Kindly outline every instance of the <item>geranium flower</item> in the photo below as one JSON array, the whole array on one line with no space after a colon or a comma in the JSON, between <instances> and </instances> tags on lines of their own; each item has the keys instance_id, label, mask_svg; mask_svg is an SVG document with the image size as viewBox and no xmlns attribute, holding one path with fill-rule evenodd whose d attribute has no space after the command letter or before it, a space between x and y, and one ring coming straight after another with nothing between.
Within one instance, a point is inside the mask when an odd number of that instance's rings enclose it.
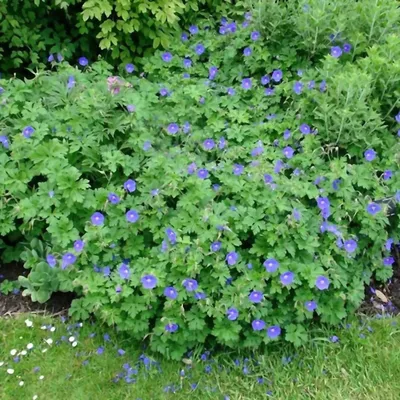
<instances>
[{"instance_id":1,"label":"geranium flower","mask_svg":"<svg viewBox=\"0 0 400 400\"><path fill-rule=\"evenodd\" d=\"M158 281L156 277L152 275L146 275L141 278L141 282L144 288L147 289L152 289L156 287Z\"/></svg>"}]
</instances>

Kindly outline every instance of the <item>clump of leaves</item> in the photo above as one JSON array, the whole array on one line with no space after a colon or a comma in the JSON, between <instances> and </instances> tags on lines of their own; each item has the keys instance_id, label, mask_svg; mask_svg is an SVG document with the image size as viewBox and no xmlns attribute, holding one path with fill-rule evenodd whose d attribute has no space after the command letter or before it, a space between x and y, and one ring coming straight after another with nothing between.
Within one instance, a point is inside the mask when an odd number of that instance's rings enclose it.
<instances>
[{"instance_id":1,"label":"clump of leaves","mask_svg":"<svg viewBox=\"0 0 400 400\"><path fill-rule=\"evenodd\" d=\"M327 44L322 58L311 62L303 49L291 43L278 49L264 39L256 19L247 13L244 21L223 20L220 26L210 27L209 22L199 24L197 33L175 41L168 50L144 60L144 71L133 71L131 64L112 77L112 66L100 61L76 69L63 62L55 72L39 72L35 79L2 81L0 125L3 145L0 151L1 234L7 236L18 231L26 248L20 255L32 272L23 282L26 294L44 302L53 290L76 291L81 297L74 301L70 312L81 320L92 314L139 339L148 338L151 348L176 359L195 345L212 342L234 347L253 347L283 338L297 345L307 340L309 326L317 315L322 322L335 324L357 308L372 277L385 281L392 275L391 243L398 241L398 216L390 216L399 204L399 109L384 88L394 88L398 73L399 37L388 35L383 42L359 51L346 38ZM385 75L385 84L376 76Z\"/></svg>"}]
</instances>

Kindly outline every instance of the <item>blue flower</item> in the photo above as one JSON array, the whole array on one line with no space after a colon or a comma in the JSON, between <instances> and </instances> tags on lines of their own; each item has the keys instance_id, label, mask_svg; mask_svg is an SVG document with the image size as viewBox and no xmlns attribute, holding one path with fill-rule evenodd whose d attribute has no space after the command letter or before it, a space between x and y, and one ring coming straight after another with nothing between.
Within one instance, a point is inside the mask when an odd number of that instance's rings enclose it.
<instances>
[{"instance_id":1,"label":"blue flower","mask_svg":"<svg viewBox=\"0 0 400 400\"><path fill-rule=\"evenodd\" d=\"M218 241L217 242L213 242L210 247L211 251L216 252L220 250L222 245L222 243Z\"/></svg>"},{"instance_id":2,"label":"blue flower","mask_svg":"<svg viewBox=\"0 0 400 400\"><path fill-rule=\"evenodd\" d=\"M161 96L163 96L164 97L169 95L169 92L167 88L161 88L159 92Z\"/></svg>"},{"instance_id":3,"label":"blue flower","mask_svg":"<svg viewBox=\"0 0 400 400\"><path fill-rule=\"evenodd\" d=\"M272 96L274 93L274 89L272 88L266 88L265 91L265 95L270 96Z\"/></svg>"},{"instance_id":4,"label":"blue flower","mask_svg":"<svg viewBox=\"0 0 400 400\"><path fill-rule=\"evenodd\" d=\"M184 31L181 35L181 40L183 41L187 41L188 39L188 34L185 32Z\"/></svg>"},{"instance_id":5,"label":"blue flower","mask_svg":"<svg viewBox=\"0 0 400 400\"><path fill-rule=\"evenodd\" d=\"M186 279L183 281L183 285L188 292L194 291L197 290L198 286L198 282L194 279Z\"/></svg>"},{"instance_id":6,"label":"blue flower","mask_svg":"<svg viewBox=\"0 0 400 400\"><path fill-rule=\"evenodd\" d=\"M206 298L206 294L202 292L196 292L195 295L195 299L198 300L202 300Z\"/></svg>"},{"instance_id":7,"label":"blue flower","mask_svg":"<svg viewBox=\"0 0 400 400\"><path fill-rule=\"evenodd\" d=\"M107 266L103 268L102 273L103 271L103 276L105 277L109 277L111 273L111 270L109 266Z\"/></svg>"},{"instance_id":8,"label":"blue flower","mask_svg":"<svg viewBox=\"0 0 400 400\"><path fill-rule=\"evenodd\" d=\"M316 279L315 286L320 290L325 290L329 288L330 284L330 282L328 278L324 276L318 276Z\"/></svg>"},{"instance_id":9,"label":"blue flower","mask_svg":"<svg viewBox=\"0 0 400 400\"><path fill-rule=\"evenodd\" d=\"M400 112L398 112L398 113L395 117L396 122L399 123L400 123Z\"/></svg>"},{"instance_id":10,"label":"blue flower","mask_svg":"<svg viewBox=\"0 0 400 400\"><path fill-rule=\"evenodd\" d=\"M67 85L67 89L71 89L75 86L76 82L74 76L69 76L68 78Z\"/></svg>"},{"instance_id":11,"label":"blue flower","mask_svg":"<svg viewBox=\"0 0 400 400\"><path fill-rule=\"evenodd\" d=\"M201 55L205 52L205 48L202 44L198 44L195 46L195 50L196 54Z\"/></svg>"},{"instance_id":12,"label":"blue flower","mask_svg":"<svg viewBox=\"0 0 400 400\"><path fill-rule=\"evenodd\" d=\"M383 265L386 266L392 266L395 261L394 257L390 256L389 257L385 257L383 260Z\"/></svg>"},{"instance_id":13,"label":"blue flower","mask_svg":"<svg viewBox=\"0 0 400 400\"><path fill-rule=\"evenodd\" d=\"M228 264L229 265L235 265L237 263L238 259L238 253L234 252L229 252L226 257L226 261Z\"/></svg>"},{"instance_id":14,"label":"blue flower","mask_svg":"<svg viewBox=\"0 0 400 400\"><path fill-rule=\"evenodd\" d=\"M191 59L187 58L184 58L183 61L183 66L186 68L190 68L192 66L192 62Z\"/></svg>"},{"instance_id":15,"label":"blue flower","mask_svg":"<svg viewBox=\"0 0 400 400\"><path fill-rule=\"evenodd\" d=\"M281 328L278 326L272 326L267 329L267 336L272 339L276 338L277 337L281 334Z\"/></svg>"},{"instance_id":16,"label":"blue flower","mask_svg":"<svg viewBox=\"0 0 400 400\"><path fill-rule=\"evenodd\" d=\"M266 269L267 272L272 273L276 271L279 267L280 264L279 263L276 259L272 258L265 260L263 264Z\"/></svg>"},{"instance_id":17,"label":"blue flower","mask_svg":"<svg viewBox=\"0 0 400 400\"><path fill-rule=\"evenodd\" d=\"M173 300L175 300L178 296L178 294L177 290L173 287L167 287L166 289L165 287L164 294L165 296Z\"/></svg>"},{"instance_id":18,"label":"blue flower","mask_svg":"<svg viewBox=\"0 0 400 400\"><path fill-rule=\"evenodd\" d=\"M130 114L131 113L135 112L136 108L134 105L130 104L128 105L127 106L127 110Z\"/></svg>"},{"instance_id":19,"label":"blue flower","mask_svg":"<svg viewBox=\"0 0 400 400\"><path fill-rule=\"evenodd\" d=\"M226 147L227 143L224 137L221 137L219 141L219 146L218 144L219 149L224 149Z\"/></svg>"},{"instance_id":20,"label":"blue flower","mask_svg":"<svg viewBox=\"0 0 400 400\"><path fill-rule=\"evenodd\" d=\"M240 164L234 164L233 169L233 174L237 176L241 175L244 171L244 166Z\"/></svg>"},{"instance_id":21,"label":"blue flower","mask_svg":"<svg viewBox=\"0 0 400 400\"><path fill-rule=\"evenodd\" d=\"M333 46L331 49L331 53L332 57L337 58L338 58L342 55L342 51L340 47L338 46Z\"/></svg>"},{"instance_id":22,"label":"blue flower","mask_svg":"<svg viewBox=\"0 0 400 400\"><path fill-rule=\"evenodd\" d=\"M349 253L353 253L357 248L357 246L358 246L356 241L352 239L348 239L350 240L346 240L343 244L344 249Z\"/></svg>"},{"instance_id":23,"label":"blue flower","mask_svg":"<svg viewBox=\"0 0 400 400\"><path fill-rule=\"evenodd\" d=\"M210 150L214 148L215 146L215 144L214 140L209 138L210 139L206 139L203 143L203 146L205 150Z\"/></svg>"},{"instance_id":24,"label":"blue flower","mask_svg":"<svg viewBox=\"0 0 400 400\"><path fill-rule=\"evenodd\" d=\"M392 238L390 238L386 241L385 246L385 247L387 251L391 251L393 243L394 243L394 239Z\"/></svg>"},{"instance_id":25,"label":"blue flower","mask_svg":"<svg viewBox=\"0 0 400 400\"><path fill-rule=\"evenodd\" d=\"M166 228L165 232L169 241L172 245L176 244L177 238L177 236L174 230L173 229L168 227L169 228Z\"/></svg>"},{"instance_id":26,"label":"blue flower","mask_svg":"<svg viewBox=\"0 0 400 400\"><path fill-rule=\"evenodd\" d=\"M251 38L251 40L256 41L260 38L260 33L257 31L253 31L250 36Z\"/></svg>"},{"instance_id":27,"label":"blue flower","mask_svg":"<svg viewBox=\"0 0 400 400\"><path fill-rule=\"evenodd\" d=\"M125 279L129 279L131 274L131 272L129 266L123 263L119 268L118 270L120 277L120 278Z\"/></svg>"},{"instance_id":28,"label":"blue flower","mask_svg":"<svg viewBox=\"0 0 400 400\"><path fill-rule=\"evenodd\" d=\"M35 129L31 126L27 126L23 129L22 133L25 138L30 138L35 131Z\"/></svg>"},{"instance_id":29,"label":"blue flower","mask_svg":"<svg viewBox=\"0 0 400 400\"><path fill-rule=\"evenodd\" d=\"M254 303L260 303L263 299L263 294L261 292L257 291L252 291L249 295L248 297L251 302Z\"/></svg>"},{"instance_id":30,"label":"blue flower","mask_svg":"<svg viewBox=\"0 0 400 400\"><path fill-rule=\"evenodd\" d=\"M146 275L141 278L141 282L144 288L147 289L152 289L156 287L158 281L156 277L152 275L148 274L150 275Z\"/></svg>"},{"instance_id":31,"label":"blue flower","mask_svg":"<svg viewBox=\"0 0 400 400\"><path fill-rule=\"evenodd\" d=\"M187 120L183 125L182 130L183 128L183 132L186 134L189 133L191 127L189 122Z\"/></svg>"},{"instance_id":32,"label":"blue flower","mask_svg":"<svg viewBox=\"0 0 400 400\"><path fill-rule=\"evenodd\" d=\"M300 95L303 89L304 85L300 82L295 82L294 86L293 87L294 92L299 95Z\"/></svg>"},{"instance_id":33,"label":"blue flower","mask_svg":"<svg viewBox=\"0 0 400 400\"><path fill-rule=\"evenodd\" d=\"M262 145L263 144L259 145L251 150L251 153L250 153L252 157L255 157L261 155L263 153L264 149Z\"/></svg>"},{"instance_id":34,"label":"blue flower","mask_svg":"<svg viewBox=\"0 0 400 400\"><path fill-rule=\"evenodd\" d=\"M134 72L135 68L133 64L129 63L127 65L126 63L125 70L129 73L130 73Z\"/></svg>"},{"instance_id":35,"label":"blue flower","mask_svg":"<svg viewBox=\"0 0 400 400\"><path fill-rule=\"evenodd\" d=\"M270 82L270 77L268 75L264 75L261 79L261 84L265 86L266 85Z\"/></svg>"},{"instance_id":36,"label":"blue flower","mask_svg":"<svg viewBox=\"0 0 400 400\"><path fill-rule=\"evenodd\" d=\"M297 221L301 220L301 215L300 211L295 208L294 207L292 214L294 219Z\"/></svg>"},{"instance_id":37,"label":"blue flower","mask_svg":"<svg viewBox=\"0 0 400 400\"><path fill-rule=\"evenodd\" d=\"M189 27L189 32L193 35L197 34L199 31L197 26L195 25L193 25Z\"/></svg>"},{"instance_id":38,"label":"blue flower","mask_svg":"<svg viewBox=\"0 0 400 400\"><path fill-rule=\"evenodd\" d=\"M372 202L370 203L369 203L366 209L369 214L374 215L381 211L381 206L379 204Z\"/></svg>"},{"instance_id":39,"label":"blue flower","mask_svg":"<svg viewBox=\"0 0 400 400\"><path fill-rule=\"evenodd\" d=\"M134 192L136 189L136 182L134 180L130 179L128 179L124 184L123 186L126 191L130 193Z\"/></svg>"},{"instance_id":40,"label":"blue flower","mask_svg":"<svg viewBox=\"0 0 400 400\"><path fill-rule=\"evenodd\" d=\"M0 135L0 142L4 147L4 148L8 149L9 148L9 144L8 137L4 135Z\"/></svg>"},{"instance_id":41,"label":"blue flower","mask_svg":"<svg viewBox=\"0 0 400 400\"><path fill-rule=\"evenodd\" d=\"M88 59L85 57L80 57L78 60L79 65L83 66L83 67L88 65Z\"/></svg>"},{"instance_id":42,"label":"blue flower","mask_svg":"<svg viewBox=\"0 0 400 400\"><path fill-rule=\"evenodd\" d=\"M294 149L289 146L285 147L282 151L283 155L287 157L289 159L291 159L292 158L294 154Z\"/></svg>"},{"instance_id":43,"label":"blue flower","mask_svg":"<svg viewBox=\"0 0 400 400\"><path fill-rule=\"evenodd\" d=\"M326 82L324 79L320 84L320 91L322 92L326 91L327 85L326 86Z\"/></svg>"},{"instance_id":44,"label":"blue flower","mask_svg":"<svg viewBox=\"0 0 400 400\"><path fill-rule=\"evenodd\" d=\"M176 123L170 123L167 128L168 133L173 134L171 135L175 135L179 130L179 125Z\"/></svg>"},{"instance_id":45,"label":"blue flower","mask_svg":"<svg viewBox=\"0 0 400 400\"><path fill-rule=\"evenodd\" d=\"M273 178L272 176L268 174L264 174L264 181L266 184L270 184L273 183Z\"/></svg>"},{"instance_id":46,"label":"blue flower","mask_svg":"<svg viewBox=\"0 0 400 400\"><path fill-rule=\"evenodd\" d=\"M326 197L318 197L317 200L317 204L319 209L322 210L326 209L330 207L330 203L328 198Z\"/></svg>"},{"instance_id":47,"label":"blue flower","mask_svg":"<svg viewBox=\"0 0 400 400\"><path fill-rule=\"evenodd\" d=\"M391 170L387 170L383 173L382 177L384 180L388 180L392 178L393 174Z\"/></svg>"},{"instance_id":48,"label":"blue flower","mask_svg":"<svg viewBox=\"0 0 400 400\"><path fill-rule=\"evenodd\" d=\"M218 71L218 68L214 66L211 66L209 69L209 79L212 80L214 79Z\"/></svg>"},{"instance_id":49,"label":"blue flower","mask_svg":"<svg viewBox=\"0 0 400 400\"><path fill-rule=\"evenodd\" d=\"M200 179L204 179L208 178L209 174L210 173L206 170L208 169L199 169L197 173L197 175Z\"/></svg>"},{"instance_id":50,"label":"blue flower","mask_svg":"<svg viewBox=\"0 0 400 400\"><path fill-rule=\"evenodd\" d=\"M191 175L197 170L197 166L194 162L190 164L189 163L187 170L188 174Z\"/></svg>"},{"instance_id":51,"label":"blue flower","mask_svg":"<svg viewBox=\"0 0 400 400\"><path fill-rule=\"evenodd\" d=\"M114 193L109 193L108 198L109 202L113 204L118 204L120 201L120 199L118 195Z\"/></svg>"},{"instance_id":52,"label":"blue flower","mask_svg":"<svg viewBox=\"0 0 400 400\"><path fill-rule=\"evenodd\" d=\"M104 216L103 214L99 212L95 212L91 217L91 221L93 225L98 226L103 225L104 221Z\"/></svg>"},{"instance_id":53,"label":"blue flower","mask_svg":"<svg viewBox=\"0 0 400 400\"><path fill-rule=\"evenodd\" d=\"M248 90L252 88L252 82L251 78L244 78L242 81L242 87L244 90Z\"/></svg>"},{"instance_id":54,"label":"blue flower","mask_svg":"<svg viewBox=\"0 0 400 400\"><path fill-rule=\"evenodd\" d=\"M74 254L70 253L66 253L62 258L62 264L61 268L64 269L68 266L74 264L76 260L76 256Z\"/></svg>"},{"instance_id":55,"label":"blue flower","mask_svg":"<svg viewBox=\"0 0 400 400\"><path fill-rule=\"evenodd\" d=\"M347 43L346 42L343 46L343 52L348 53L350 52L352 48L351 44Z\"/></svg>"},{"instance_id":56,"label":"blue flower","mask_svg":"<svg viewBox=\"0 0 400 400\"><path fill-rule=\"evenodd\" d=\"M272 74L272 80L276 82L280 82L282 80L283 76L283 72L280 70L274 70Z\"/></svg>"},{"instance_id":57,"label":"blue flower","mask_svg":"<svg viewBox=\"0 0 400 400\"><path fill-rule=\"evenodd\" d=\"M54 255L50 254L48 256L47 254L46 260L48 264L51 268L54 268L56 266L57 262L57 261Z\"/></svg>"},{"instance_id":58,"label":"blue flower","mask_svg":"<svg viewBox=\"0 0 400 400\"><path fill-rule=\"evenodd\" d=\"M252 321L252 327L254 331L259 331L264 329L266 324L264 324L266 323L262 320L257 319Z\"/></svg>"},{"instance_id":59,"label":"blue flower","mask_svg":"<svg viewBox=\"0 0 400 400\"><path fill-rule=\"evenodd\" d=\"M309 125L304 123L300 125L300 129L299 127L301 133L306 135L311 133L311 129Z\"/></svg>"},{"instance_id":60,"label":"blue flower","mask_svg":"<svg viewBox=\"0 0 400 400\"><path fill-rule=\"evenodd\" d=\"M312 301L307 301L304 303L305 307L307 310L307 311L312 312L317 309L317 303L315 301L311 300Z\"/></svg>"},{"instance_id":61,"label":"blue flower","mask_svg":"<svg viewBox=\"0 0 400 400\"><path fill-rule=\"evenodd\" d=\"M369 149L365 151L364 154L365 159L370 162L374 160L376 157L376 153L373 149Z\"/></svg>"},{"instance_id":62,"label":"blue flower","mask_svg":"<svg viewBox=\"0 0 400 400\"><path fill-rule=\"evenodd\" d=\"M227 89L227 93L230 97L231 96L235 95L236 92L234 88L229 88Z\"/></svg>"},{"instance_id":63,"label":"blue flower","mask_svg":"<svg viewBox=\"0 0 400 400\"><path fill-rule=\"evenodd\" d=\"M233 321L237 319L239 315L239 311L236 308L232 307L227 310L227 318L232 321Z\"/></svg>"},{"instance_id":64,"label":"blue flower","mask_svg":"<svg viewBox=\"0 0 400 400\"><path fill-rule=\"evenodd\" d=\"M309 90L310 90L314 89L315 85L315 81L313 80L311 80L308 84L308 86L307 86Z\"/></svg>"},{"instance_id":65,"label":"blue flower","mask_svg":"<svg viewBox=\"0 0 400 400\"><path fill-rule=\"evenodd\" d=\"M177 331L179 327L178 324L172 323L168 323L170 324L165 325L165 331L172 333L176 332Z\"/></svg>"},{"instance_id":66,"label":"blue flower","mask_svg":"<svg viewBox=\"0 0 400 400\"><path fill-rule=\"evenodd\" d=\"M131 223L134 223L138 221L139 217L139 215L137 211L135 210L129 210L126 214L126 220Z\"/></svg>"},{"instance_id":67,"label":"blue flower","mask_svg":"<svg viewBox=\"0 0 400 400\"><path fill-rule=\"evenodd\" d=\"M145 141L143 145L143 150L146 151L150 150L152 147L152 145L150 141Z\"/></svg>"},{"instance_id":68,"label":"blue flower","mask_svg":"<svg viewBox=\"0 0 400 400\"><path fill-rule=\"evenodd\" d=\"M81 252L83 250L85 243L84 241L80 240L76 240L74 243L74 248L76 252Z\"/></svg>"},{"instance_id":69,"label":"blue flower","mask_svg":"<svg viewBox=\"0 0 400 400\"><path fill-rule=\"evenodd\" d=\"M244 56L248 57L249 56L252 54L252 49L250 47L246 47L243 51Z\"/></svg>"},{"instance_id":70,"label":"blue flower","mask_svg":"<svg viewBox=\"0 0 400 400\"><path fill-rule=\"evenodd\" d=\"M281 274L280 279L281 282L284 286L292 284L294 280L294 273L290 271L284 272L286 273Z\"/></svg>"},{"instance_id":71,"label":"blue flower","mask_svg":"<svg viewBox=\"0 0 400 400\"><path fill-rule=\"evenodd\" d=\"M169 52L164 52L162 55L162 60L165 62L171 62L173 57L171 53Z\"/></svg>"}]
</instances>

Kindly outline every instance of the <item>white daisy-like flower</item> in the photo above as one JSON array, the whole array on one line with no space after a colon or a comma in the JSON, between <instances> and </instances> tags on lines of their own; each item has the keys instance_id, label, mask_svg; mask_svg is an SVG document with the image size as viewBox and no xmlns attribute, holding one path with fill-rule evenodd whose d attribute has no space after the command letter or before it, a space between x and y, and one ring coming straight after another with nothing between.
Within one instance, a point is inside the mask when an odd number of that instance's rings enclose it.
<instances>
[{"instance_id":1,"label":"white daisy-like flower","mask_svg":"<svg viewBox=\"0 0 400 400\"><path fill-rule=\"evenodd\" d=\"M30 350L35 346L31 343L30 342L27 346L27 349Z\"/></svg>"},{"instance_id":2,"label":"white daisy-like flower","mask_svg":"<svg viewBox=\"0 0 400 400\"><path fill-rule=\"evenodd\" d=\"M32 327L33 326L33 322L31 320L27 319L26 318L25 323L27 327Z\"/></svg>"}]
</instances>

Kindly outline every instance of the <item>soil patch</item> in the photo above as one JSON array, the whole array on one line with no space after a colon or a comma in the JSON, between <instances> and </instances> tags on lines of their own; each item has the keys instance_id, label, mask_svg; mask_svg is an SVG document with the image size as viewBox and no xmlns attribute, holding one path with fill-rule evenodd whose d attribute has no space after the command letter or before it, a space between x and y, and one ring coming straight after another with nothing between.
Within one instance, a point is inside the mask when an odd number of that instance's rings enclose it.
<instances>
[{"instance_id":1,"label":"soil patch","mask_svg":"<svg viewBox=\"0 0 400 400\"><path fill-rule=\"evenodd\" d=\"M30 298L22 296L22 291L18 291L18 292L5 295L0 293L0 316L10 315L18 313L40 313L53 315L67 314L72 301L76 296L72 293L68 293L58 292L53 294L49 300L45 303L32 302ZM0 265L0 282L6 280L13 281L17 280L19 276L27 276L30 271L23 268L22 264L15 263L15 264Z\"/></svg>"}]
</instances>

